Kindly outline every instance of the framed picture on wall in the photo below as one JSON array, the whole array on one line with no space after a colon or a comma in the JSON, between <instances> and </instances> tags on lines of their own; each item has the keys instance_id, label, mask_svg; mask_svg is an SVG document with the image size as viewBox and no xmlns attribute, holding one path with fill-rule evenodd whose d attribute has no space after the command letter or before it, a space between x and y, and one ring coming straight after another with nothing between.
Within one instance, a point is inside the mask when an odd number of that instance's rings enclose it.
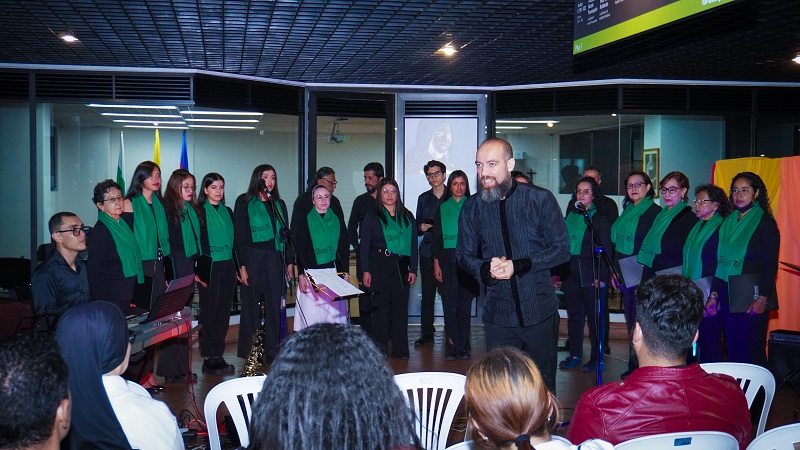
<instances>
[{"instance_id":1,"label":"framed picture on wall","mask_svg":"<svg viewBox=\"0 0 800 450\"><path fill-rule=\"evenodd\" d=\"M643 149L643 170L650 178L655 189L655 197L659 197L659 192L658 185L660 181L660 148Z\"/></svg>"}]
</instances>

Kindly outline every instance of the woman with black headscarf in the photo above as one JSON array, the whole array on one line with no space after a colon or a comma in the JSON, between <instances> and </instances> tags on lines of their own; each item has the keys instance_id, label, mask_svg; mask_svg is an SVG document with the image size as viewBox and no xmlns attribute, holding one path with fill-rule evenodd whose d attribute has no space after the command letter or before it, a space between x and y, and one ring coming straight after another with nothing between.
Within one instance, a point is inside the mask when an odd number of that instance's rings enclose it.
<instances>
[{"instance_id":1,"label":"woman with black headscarf","mask_svg":"<svg viewBox=\"0 0 800 450\"><path fill-rule=\"evenodd\" d=\"M152 399L146 390L137 384L125 380L119 376L127 367L130 355L127 323L119 308L109 302L97 301L73 307L61 317L55 336L69 369L69 386L72 405L72 426L68 438L68 448L75 449L183 449L184 445L175 418L164 403Z\"/></svg>"}]
</instances>

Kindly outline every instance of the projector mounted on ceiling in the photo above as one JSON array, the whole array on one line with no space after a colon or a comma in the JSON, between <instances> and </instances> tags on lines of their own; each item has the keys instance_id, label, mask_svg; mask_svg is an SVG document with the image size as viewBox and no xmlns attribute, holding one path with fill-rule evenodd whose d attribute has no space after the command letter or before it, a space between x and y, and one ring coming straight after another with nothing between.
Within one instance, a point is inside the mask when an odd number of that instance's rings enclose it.
<instances>
[{"instance_id":1,"label":"projector mounted on ceiling","mask_svg":"<svg viewBox=\"0 0 800 450\"><path fill-rule=\"evenodd\" d=\"M333 124L333 128L331 133L328 137L328 143L337 143L337 144L345 142L345 135L341 134L339 126L340 122L348 120L349 119L342 117L338 117L340 118L335 119Z\"/></svg>"}]
</instances>

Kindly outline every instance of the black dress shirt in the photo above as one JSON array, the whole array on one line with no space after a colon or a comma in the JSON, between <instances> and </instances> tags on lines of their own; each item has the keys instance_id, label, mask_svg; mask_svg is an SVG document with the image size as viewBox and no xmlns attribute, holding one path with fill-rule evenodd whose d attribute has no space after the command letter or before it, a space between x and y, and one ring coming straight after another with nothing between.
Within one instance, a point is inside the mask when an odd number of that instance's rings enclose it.
<instances>
[{"instance_id":1,"label":"black dress shirt","mask_svg":"<svg viewBox=\"0 0 800 450\"><path fill-rule=\"evenodd\" d=\"M32 289L34 297L34 309L37 314L49 310L55 310L70 307L89 302L90 296L86 265L80 257L76 258L74 271L68 264L60 252L55 251L51 257L37 269L32 278Z\"/></svg>"}]
</instances>

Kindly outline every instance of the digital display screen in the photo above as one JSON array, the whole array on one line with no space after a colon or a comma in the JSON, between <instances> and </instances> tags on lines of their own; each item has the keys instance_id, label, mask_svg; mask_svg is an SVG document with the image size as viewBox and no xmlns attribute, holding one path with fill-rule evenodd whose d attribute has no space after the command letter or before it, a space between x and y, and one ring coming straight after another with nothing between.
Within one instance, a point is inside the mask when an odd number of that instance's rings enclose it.
<instances>
[{"instance_id":1,"label":"digital display screen","mask_svg":"<svg viewBox=\"0 0 800 450\"><path fill-rule=\"evenodd\" d=\"M738 0L576 0L573 51L573 55L581 53L684 18L698 14Z\"/></svg>"}]
</instances>

